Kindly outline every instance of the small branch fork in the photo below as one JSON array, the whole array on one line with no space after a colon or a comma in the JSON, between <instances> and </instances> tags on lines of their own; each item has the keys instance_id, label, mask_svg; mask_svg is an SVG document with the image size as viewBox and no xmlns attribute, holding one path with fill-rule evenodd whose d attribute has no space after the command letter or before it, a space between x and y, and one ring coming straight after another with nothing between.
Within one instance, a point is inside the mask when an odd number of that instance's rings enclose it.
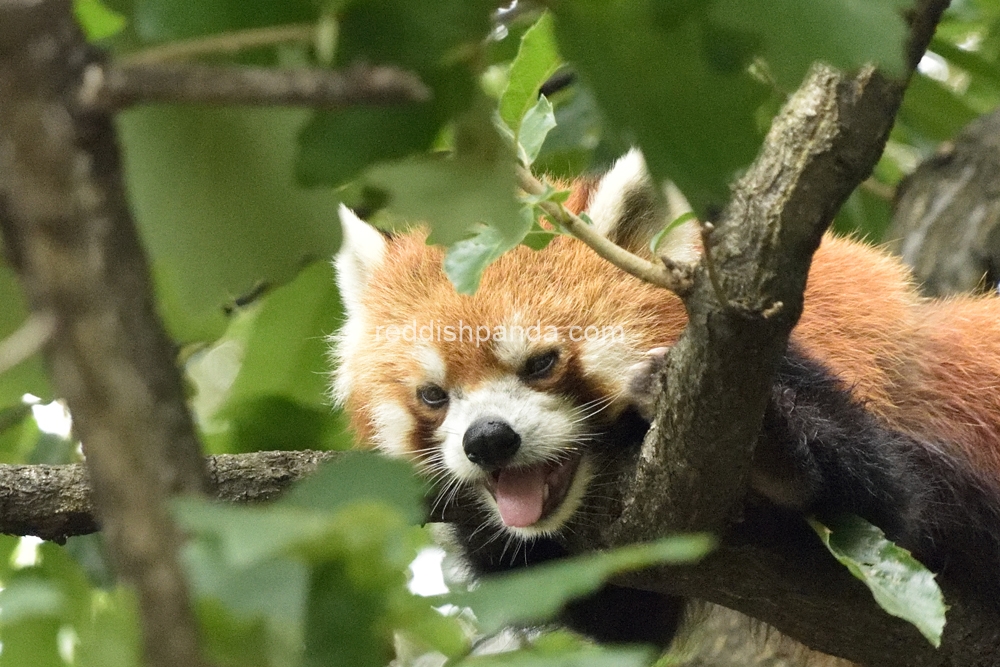
<instances>
[{"instance_id":1,"label":"small branch fork","mask_svg":"<svg viewBox=\"0 0 1000 667\"><path fill-rule=\"evenodd\" d=\"M664 258L661 265L654 263L632 253L611 241L599 233L587 222L558 203L550 201L542 201L539 206L547 217L566 231L583 242L601 257L622 270L640 279L682 295L692 287L691 279L692 267L681 265ZM537 196L546 192L546 186L526 169L518 167L519 185L526 193Z\"/></svg>"}]
</instances>

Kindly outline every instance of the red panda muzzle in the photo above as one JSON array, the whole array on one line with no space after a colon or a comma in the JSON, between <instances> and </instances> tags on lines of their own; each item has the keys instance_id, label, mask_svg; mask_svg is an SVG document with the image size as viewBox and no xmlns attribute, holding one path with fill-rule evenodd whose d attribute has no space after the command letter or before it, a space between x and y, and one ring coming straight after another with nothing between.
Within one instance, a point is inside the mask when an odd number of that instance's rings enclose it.
<instances>
[{"instance_id":1,"label":"red panda muzzle","mask_svg":"<svg viewBox=\"0 0 1000 667\"><path fill-rule=\"evenodd\" d=\"M493 417L479 418L468 426L463 436L463 449L468 459L473 463L487 470L497 469L507 464L517 452L521 445L521 437L505 420Z\"/></svg>"},{"instance_id":2,"label":"red panda muzzle","mask_svg":"<svg viewBox=\"0 0 1000 667\"><path fill-rule=\"evenodd\" d=\"M506 526L521 528L532 526L560 506L565 498L580 461L580 456L574 456L567 460L539 464L524 468L506 468L496 471L490 478L489 490L494 496L502 521Z\"/></svg>"}]
</instances>

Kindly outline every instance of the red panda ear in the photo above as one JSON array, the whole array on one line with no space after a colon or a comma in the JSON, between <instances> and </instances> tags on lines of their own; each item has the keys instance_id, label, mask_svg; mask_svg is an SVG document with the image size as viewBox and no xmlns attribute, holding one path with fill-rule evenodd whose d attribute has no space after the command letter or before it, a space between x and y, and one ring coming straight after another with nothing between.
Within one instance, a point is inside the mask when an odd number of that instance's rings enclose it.
<instances>
[{"instance_id":1,"label":"red panda ear","mask_svg":"<svg viewBox=\"0 0 1000 667\"><path fill-rule=\"evenodd\" d=\"M588 213L598 231L619 245L634 253L646 256L650 255L649 244L655 234L668 224L691 209L685 198L673 184L667 183L662 192L658 192L640 151L634 148L615 163L611 170L602 178L590 200ZM657 253L680 262L696 260L700 251L697 221L690 220L674 228L659 243Z\"/></svg>"},{"instance_id":2,"label":"red panda ear","mask_svg":"<svg viewBox=\"0 0 1000 667\"><path fill-rule=\"evenodd\" d=\"M340 295L349 316L360 313L362 295L375 270L382 262L385 255L387 242L380 232L359 218L347 206L341 205L339 211L342 229L342 243L334 261Z\"/></svg>"}]
</instances>

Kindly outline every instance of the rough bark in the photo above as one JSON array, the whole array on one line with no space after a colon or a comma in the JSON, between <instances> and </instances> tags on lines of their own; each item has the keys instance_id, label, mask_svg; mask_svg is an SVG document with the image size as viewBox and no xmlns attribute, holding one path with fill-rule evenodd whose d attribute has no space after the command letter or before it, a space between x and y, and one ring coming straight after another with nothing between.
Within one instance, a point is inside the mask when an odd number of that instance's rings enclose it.
<instances>
[{"instance_id":1,"label":"rough bark","mask_svg":"<svg viewBox=\"0 0 1000 667\"><path fill-rule=\"evenodd\" d=\"M88 534L99 530L99 524L94 512L93 495L87 470L83 464L66 465L0 465L0 533L15 535L32 535L62 543L67 537ZM248 503L272 500L293 483L315 470L320 463L336 458L337 454L328 452L297 451L293 452L256 452L251 454L209 456L206 460L208 486L215 497L224 501Z\"/></svg>"},{"instance_id":2,"label":"rough bark","mask_svg":"<svg viewBox=\"0 0 1000 667\"><path fill-rule=\"evenodd\" d=\"M887 234L889 245L913 271L924 293L933 296L995 289L1000 275L1000 112L995 112L970 123L954 141L943 144L932 158L924 162L901 185L897 192L892 224Z\"/></svg>"},{"instance_id":3,"label":"rough bark","mask_svg":"<svg viewBox=\"0 0 1000 667\"><path fill-rule=\"evenodd\" d=\"M72 410L76 429L84 444L94 501L118 574L136 587L142 618L145 656L152 667L203 665L190 600L177 555L182 537L165 509L164 499L175 492L199 493L205 489L205 470L171 346L155 313L146 262L127 205L111 116L79 108L78 95L85 69L96 60L74 22L70 0L10 0L0 4L0 229L8 256L18 274L33 312L52 320L52 333L45 350L53 385Z\"/></svg>"},{"instance_id":4,"label":"rough bark","mask_svg":"<svg viewBox=\"0 0 1000 667\"><path fill-rule=\"evenodd\" d=\"M636 460L625 465L615 488L622 495L610 501L600 525L583 528L571 538L573 550L609 547L655 538L678 530L722 531L735 524L721 550L697 568L658 570L624 578L628 585L709 600L758 618L811 647L869 665L992 665L1000 663L1000 636L996 611L974 608L942 582L952 606L942 648L935 650L908 624L889 617L873 603L870 593L836 564L802 525L762 509L744 507L750 458L773 374L799 313L811 255L841 202L869 173L880 155L906 85L867 69L851 80L823 67L817 68L776 120L756 162L734 188L733 197L708 241L707 258L715 276L702 266L691 294L684 297L691 323L670 356L655 425ZM946 2L919 2L913 15L910 63L914 67Z\"/></svg>"},{"instance_id":5,"label":"rough bark","mask_svg":"<svg viewBox=\"0 0 1000 667\"><path fill-rule=\"evenodd\" d=\"M953 597L943 648L934 651L909 624L889 617L876 606L867 590L836 563L798 520L743 505L749 464L774 370L801 309L802 292L812 252L841 202L869 173L882 148L905 85L868 70L851 79L820 66L779 117L758 160L737 185L707 244L713 276L703 267L686 302L692 323L671 356L657 422L636 461L623 461L617 486L609 488L605 519L577 533L571 546L582 551L651 539L679 530L733 528L721 549L697 568L648 570L625 579L629 585L707 599L761 619L806 644L868 664L922 666L1000 664L1000 617ZM108 118L96 112L75 116L79 82L90 57L69 21L68 1L16 1L0 4L0 160L19 155L13 165L0 165L0 222L35 309L58 318L50 355L57 386L69 400L91 459L99 459L103 441L118 437L123 461L154 477L153 489L185 487L182 480L201 480L201 471L177 472L174 459L190 462L193 445L179 392L175 394L170 346L154 326L143 261L128 220ZM270 497L316 462L298 455L260 454L216 460L213 466L217 486L241 501ZM50 509L73 517L72 504L89 502L81 469L7 469L2 471L48 487L63 472L67 484L52 492ZM132 496L102 496L100 478L121 476L117 461L90 461L101 522L116 542L114 511L136 512ZM920 0L912 14L911 66L916 64L946 3L942 0ZM141 367L125 403L116 408L117 386L132 370L100 382L103 371L125 368ZM70 525L88 527L80 510L76 520L51 529L53 536L70 534ZM168 527L162 552L171 554L176 540ZM147 517L162 520L161 505L144 506ZM249 472L253 456L265 463L260 477ZM162 635L173 635L175 616L159 628ZM31 39L44 34L45 48L29 49ZM37 524L27 515L10 530ZM152 540L150 524L135 535ZM140 505L156 494L144 487ZM174 437L151 445L148 438Z\"/></svg>"}]
</instances>

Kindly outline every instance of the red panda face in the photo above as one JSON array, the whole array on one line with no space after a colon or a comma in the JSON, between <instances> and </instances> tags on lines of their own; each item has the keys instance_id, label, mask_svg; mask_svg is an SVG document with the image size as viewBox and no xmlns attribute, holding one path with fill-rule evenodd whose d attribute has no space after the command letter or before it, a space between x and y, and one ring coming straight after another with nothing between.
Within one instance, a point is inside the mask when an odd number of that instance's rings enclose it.
<instances>
[{"instance_id":1,"label":"red panda face","mask_svg":"<svg viewBox=\"0 0 1000 667\"><path fill-rule=\"evenodd\" d=\"M472 487L497 525L521 538L556 533L580 507L595 473L593 446L628 407L627 372L648 350L674 342L686 319L675 296L622 273L573 238L559 237L539 252L520 246L487 268L476 295L457 295L441 269L442 251L426 245L420 232L388 240L345 208L341 212L345 243L335 262L348 320L334 339L334 358L337 365L334 394L346 407L358 437L387 453L413 459L440 484L445 503L461 488ZM618 163L590 198L589 211L601 230L611 235L626 213L633 216L637 188L649 188L640 156L634 152ZM627 234L638 237L634 224Z\"/></svg>"}]
</instances>

